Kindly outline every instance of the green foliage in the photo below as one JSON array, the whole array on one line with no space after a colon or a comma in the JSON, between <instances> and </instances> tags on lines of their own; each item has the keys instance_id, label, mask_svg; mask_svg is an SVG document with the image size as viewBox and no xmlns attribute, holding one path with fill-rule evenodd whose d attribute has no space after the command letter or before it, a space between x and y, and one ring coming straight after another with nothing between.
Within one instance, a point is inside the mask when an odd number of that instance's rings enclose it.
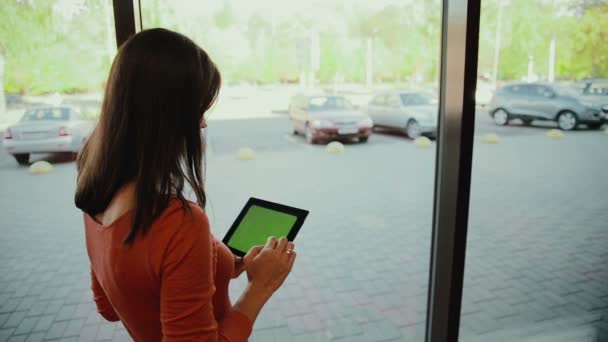
<instances>
[{"instance_id":1,"label":"green foliage","mask_svg":"<svg viewBox=\"0 0 608 342\"><path fill-rule=\"evenodd\" d=\"M549 64L549 50L551 39L556 38L556 77L563 79L577 79L585 77L608 77L608 25L603 24L608 21L608 6L604 0L576 0L546 1L512 0L504 8L501 36L502 40L499 58L499 79L518 79L527 75L528 61L531 56L534 62L534 71L542 77L547 77ZM491 74L493 63L498 7L499 0L485 0L483 4L480 28L479 73Z\"/></svg>"},{"instance_id":2,"label":"green foliage","mask_svg":"<svg viewBox=\"0 0 608 342\"><path fill-rule=\"evenodd\" d=\"M226 1L221 11L220 11L214 15L214 21L217 27L221 29L225 29L229 27L233 24L235 19L234 16L232 8L229 2Z\"/></svg>"},{"instance_id":3,"label":"green foliage","mask_svg":"<svg viewBox=\"0 0 608 342\"><path fill-rule=\"evenodd\" d=\"M73 17L63 17L54 6L55 1L41 0L33 2L9 0L5 0L0 8L0 49L5 55L6 61L4 83L6 91L37 94L52 92L70 92L83 91L100 88L107 74L110 62L106 48L106 34L114 35L113 29L108 33L103 16L102 0L91 0Z\"/></svg>"},{"instance_id":4,"label":"green foliage","mask_svg":"<svg viewBox=\"0 0 608 342\"><path fill-rule=\"evenodd\" d=\"M218 64L227 83L242 80L260 83L295 80L310 68L310 39L318 34L320 47L320 64L315 76L324 84L336 81L364 82L366 75L367 40L372 39L374 77L376 81L402 82L415 76L429 82L437 80L440 52L441 0L404 0L399 4L377 8L327 4L318 6L313 13L295 13L290 16L274 16L269 13L253 12L244 17L226 0L218 6L188 5L162 0L147 0L141 3L144 28L165 27L186 34L206 49ZM112 19L106 21L105 14L111 14L111 0L85 0L71 16L56 10L60 0L3 0L0 9L0 51L6 59L4 82L6 91L32 94L100 90L108 72L115 42ZM606 0L510 0L503 10L499 65L499 79L519 79L526 75L530 56L534 59L535 71L542 79L548 74L550 41L556 39L556 76L563 79L575 79L585 77L608 77L608 5ZM482 0L479 54L479 74L492 74L499 3L506 0Z\"/></svg>"}]
</instances>

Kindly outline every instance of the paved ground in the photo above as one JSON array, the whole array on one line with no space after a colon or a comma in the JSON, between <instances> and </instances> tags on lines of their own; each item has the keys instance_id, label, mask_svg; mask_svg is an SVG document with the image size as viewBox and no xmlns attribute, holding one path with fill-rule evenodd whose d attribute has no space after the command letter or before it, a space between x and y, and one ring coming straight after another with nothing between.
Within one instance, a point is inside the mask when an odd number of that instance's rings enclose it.
<instances>
[{"instance_id":1,"label":"paved ground","mask_svg":"<svg viewBox=\"0 0 608 342\"><path fill-rule=\"evenodd\" d=\"M268 304L256 324L251 341L422 341L424 334L433 192L434 148L420 149L398 134L376 134L364 145L348 144L344 155L328 155L322 146L305 146L302 138L291 136L284 120L280 119L213 121L209 129L210 153L207 160L209 203L208 212L216 235L222 236L248 197L253 195L310 209L311 213L298 238L299 259L291 277ZM502 139L498 145L485 145L476 138L462 325L463 341L608 341L608 161L608 136L600 132L579 131L567 134L560 142L544 138L545 128L493 127L483 115L479 117L477 133L498 132ZM88 283L88 262L84 245L81 216L72 204L75 176L74 163L57 163L52 173L34 177L4 154L0 156L0 341L79 340L129 340L121 325L104 322L95 311ZM252 161L236 161L235 150L242 146L252 146L258 154ZM236 298L244 283L236 280L230 290Z\"/></svg>"}]
</instances>

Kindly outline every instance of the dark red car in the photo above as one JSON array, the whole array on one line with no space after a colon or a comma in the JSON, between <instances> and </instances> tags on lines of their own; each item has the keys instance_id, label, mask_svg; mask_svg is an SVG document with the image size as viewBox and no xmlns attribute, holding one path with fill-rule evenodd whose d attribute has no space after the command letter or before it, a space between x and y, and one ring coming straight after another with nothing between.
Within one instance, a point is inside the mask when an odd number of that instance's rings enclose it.
<instances>
[{"instance_id":1,"label":"dark red car","mask_svg":"<svg viewBox=\"0 0 608 342\"><path fill-rule=\"evenodd\" d=\"M294 134L303 134L306 138L307 142L313 144L323 141L342 140L357 138L359 142L363 143L367 141L372 132L373 123L367 114L359 111L343 96L333 95L304 95L300 94L293 97L289 106L289 116L292 121Z\"/></svg>"}]
</instances>

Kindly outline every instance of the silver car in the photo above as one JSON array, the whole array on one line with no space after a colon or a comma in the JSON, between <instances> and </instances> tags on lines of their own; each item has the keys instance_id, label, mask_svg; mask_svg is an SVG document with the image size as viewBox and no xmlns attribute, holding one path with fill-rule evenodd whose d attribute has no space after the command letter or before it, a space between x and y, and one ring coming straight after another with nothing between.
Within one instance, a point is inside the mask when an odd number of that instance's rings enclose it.
<instances>
[{"instance_id":1,"label":"silver car","mask_svg":"<svg viewBox=\"0 0 608 342\"><path fill-rule=\"evenodd\" d=\"M575 89L567 86L547 83L513 83L499 88L489 105L489 112L497 125L506 125L513 119L519 119L528 126L533 120L556 121L560 129L568 131L576 129L579 124L585 124L591 129L597 129L602 126L604 119L599 106L595 103L587 100Z\"/></svg>"},{"instance_id":2,"label":"silver car","mask_svg":"<svg viewBox=\"0 0 608 342\"><path fill-rule=\"evenodd\" d=\"M4 133L3 146L16 159L19 164L28 164L30 153L60 152L77 153L94 127L94 121L84 120L77 109L70 107L41 107L27 110L19 122L7 128Z\"/></svg>"},{"instance_id":3,"label":"silver car","mask_svg":"<svg viewBox=\"0 0 608 342\"><path fill-rule=\"evenodd\" d=\"M422 135L434 136L437 129L438 107L437 102L431 97L422 93L414 92L404 92L395 91L381 93L374 96L367 107L367 112L376 127L396 128L404 131L410 138L414 139Z\"/></svg>"}]
</instances>

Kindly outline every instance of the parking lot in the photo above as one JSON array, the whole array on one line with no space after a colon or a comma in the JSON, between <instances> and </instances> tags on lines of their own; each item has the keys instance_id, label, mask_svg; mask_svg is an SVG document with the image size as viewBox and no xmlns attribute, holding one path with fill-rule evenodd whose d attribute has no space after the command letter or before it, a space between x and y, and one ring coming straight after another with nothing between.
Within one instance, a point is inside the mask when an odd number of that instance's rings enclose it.
<instances>
[{"instance_id":1,"label":"parking lot","mask_svg":"<svg viewBox=\"0 0 608 342\"><path fill-rule=\"evenodd\" d=\"M286 116L275 115L258 118L209 121L206 183L209 199L207 211L215 234L221 239L248 197L254 196L311 210L310 214L296 241L299 254L293 273L264 309L255 326L251 341L422 341L424 336L434 187L435 147L419 148L401 134L377 131L366 144L346 144L344 154L328 154L323 145L307 145L301 136L293 136ZM602 131L581 130L566 133L560 141L544 137L549 125L530 127L495 127L485 112L479 111L477 119L461 335L465 341L608 341L608 152L608 136ZM81 341L130 340L120 324L104 322L96 312L89 287L88 261L84 242L82 216L73 205L76 172L74 162L57 162L51 174L32 175L2 150L0 154L0 311L0 341L29 341L52 340ZM251 147L256 154L254 160L238 160L235 153L239 147ZM481 135L497 132L499 144L483 144ZM234 299L245 284L242 278L230 285ZM55 156L39 155L32 160L44 159Z\"/></svg>"}]
</instances>

